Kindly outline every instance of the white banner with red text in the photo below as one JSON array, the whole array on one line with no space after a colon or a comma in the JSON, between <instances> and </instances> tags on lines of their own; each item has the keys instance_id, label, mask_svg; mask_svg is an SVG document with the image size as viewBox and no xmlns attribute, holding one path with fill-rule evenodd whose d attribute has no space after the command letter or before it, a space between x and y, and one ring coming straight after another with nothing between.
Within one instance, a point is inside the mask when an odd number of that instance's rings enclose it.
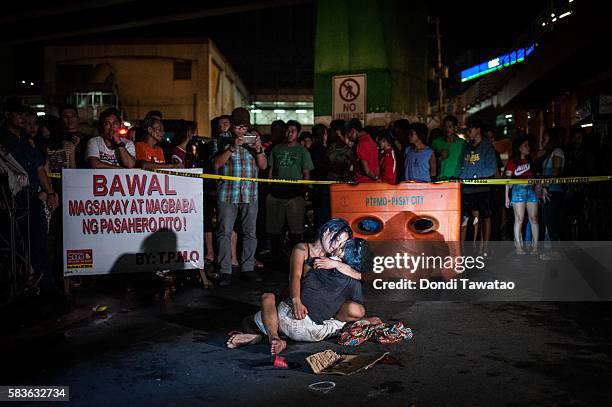
<instances>
[{"instance_id":1,"label":"white banner with red text","mask_svg":"<svg viewBox=\"0 0 612 407\"><path fill-rule=\"evenodd\" d=\"M146 272L203 268L204 262L203 188L202 179L149 172L140 170L114 169L84 170L72 169L62 171L63 235L63 253L64 275L71 276L134 272ZM181 168L181 172L201 173L201 169L186 170Z\"/></svg>"}]
</instances>

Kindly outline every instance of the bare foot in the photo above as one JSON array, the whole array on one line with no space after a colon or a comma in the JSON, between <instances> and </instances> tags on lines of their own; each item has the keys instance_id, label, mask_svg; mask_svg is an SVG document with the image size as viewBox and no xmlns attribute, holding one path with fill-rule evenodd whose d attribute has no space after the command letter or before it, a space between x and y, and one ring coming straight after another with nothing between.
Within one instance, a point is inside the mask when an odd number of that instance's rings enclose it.
<instances>
[{"instance_id":1,"label":"bare foot","mask_svg":"<svg viewBox=\"0 0 612 407\"><path fill-rule=\"evenodd\" d=\"M238 333L230 336L226 344L227 348L234 349L240 347L259 343L262 339L262 335L256 334L250 334Z\"/></svg>"},{"instance_id":2,"label":"bare foot","mask_svg":"<svg viewBox=\"0 0 612 407\"><path fill-rule=\"evenodd\" d=\"M280 354L286 347L286 341L283 340L277 337L278 338L272 338L270 339L271 349L271 354L274 355Z\"/></svg>"}]
</instances>

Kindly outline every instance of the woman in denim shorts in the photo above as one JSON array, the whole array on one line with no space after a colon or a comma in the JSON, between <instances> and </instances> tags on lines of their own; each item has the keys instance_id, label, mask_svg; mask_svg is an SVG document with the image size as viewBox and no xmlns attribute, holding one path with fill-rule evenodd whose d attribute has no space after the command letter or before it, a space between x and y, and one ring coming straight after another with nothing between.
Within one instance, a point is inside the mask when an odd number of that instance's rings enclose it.
<instances>
[{"instance_id":1,"label":"woman in denim shorts","mask_svg":"<svg viewBox=\"0 0 612 407\"><path fill-rule=\"evenodd\" d=\"M522 226L526 209L528 216L531 229L533 242L531 250L532 254L538 254L538 236L539 232L538 217L538 199L536 195L534 184L519 184L517 185L506 185L506 207L509 208L511 203L512 205L514 212L514 238L516 253L523 256L526 253L523 245L522 232ZM530 152L529 139L525 136L520 136L513 143L513 150L512 157L507 161L505 173L507 177L512 178L525 179L534 177L535 171Z\"/></svg>"}]
</instances>

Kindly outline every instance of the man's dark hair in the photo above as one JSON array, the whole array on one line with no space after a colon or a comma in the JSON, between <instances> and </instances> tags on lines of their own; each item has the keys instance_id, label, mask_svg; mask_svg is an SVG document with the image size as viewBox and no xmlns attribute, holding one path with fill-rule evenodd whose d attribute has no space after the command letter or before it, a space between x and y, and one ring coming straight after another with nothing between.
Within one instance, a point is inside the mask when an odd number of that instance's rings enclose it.
<instances>
[{"instance_id":1,"label":"man's dark hair","mask_svg":"<svg viewBox=\"0 0 612 407\"><path fill-rule=\"evenodd\" d=\"M301 133L298 139L299 142L301 142L309 138L312 140L313 140L313 137L311 133L307 131L305 131Z\"/></svg>"},{"instance_id":2,"label":"man's dark hair","mask_svg":"<svg viewBox=\"0 0 612 407\"><path fill-rule=\"evenodd\" d=\"M335 134L335 131L339 130L343 131L344 130L346 126L346 122L344 120L340 119L335 119L337 120L333 120L330 124L330 128Z\"/></svg>"},{"instance_id":3,"label":"man's dark hair","mask_svg":"<svg viewBox=\"0 0 612 407\"><path fill-rule=\"evenodd\" d=\"M77 118L79 117L79 115L78 108L75 106L71 104L64 104L59 107L59 111L58 111L60 118L65 110L72 110L74 111Z\"/></svg>"},{"instance_id":4,"label":"man's dark hair","mask_svg":"<svg viewBox=\"0 0 612 407\"><path fill-rule=\"evenodd\" d=\"M458 124L458 118L453 115L448 115L444 117L442 123L444 123L448 121L452 122L454 126L457 126Z\"/></svg>"},{"instance_id":5,"label":"man's dark hair","mask_svg":"<svg viewBox=\"0 0 612 407\"><path fill-rule=\"evenodd\" d=\"M352 238L352 230L346 220L339 218L332 218L321 226L318 231L317 235L320 241L326 233L330 232L330 241L333 242L337 240L343 233L347 233L349 238Z\"/></svg>"},{"instance_id":6,"label":"man's dark hair","mask_svg":"<svg viewBox=\"0 0 612 407\"><path fill-rule=\"evenodd\" d=\"M346 130L349 131L353 129L354 129L359 132L363 131L363 126L360 120L356 118L351 118L346 125Z\"/></svg>"},{"instance_id":7,"label":"man's dark hair","mask_svg":"<svg viewBox=\"0 0 612 407\"><path fill-rule=\"evenodd\" d=\"M467 121L465 126L469 129L475 128L473 129L480 129L482 133L484 126L482 122L479 119L470 117Z\"/></svg>"},{"instance_id":8,"label":"man's dark hair","mask_svg":"<svg viewBox=\"0 0 612 407\"><path fill-rule=\"evenodd\" d=\"M410 124L409 120L405 119L399 119L393 122L393 128L406 133L410 130Z\"/></svg>"},{"instance_id":9,"label":"man's dark hair","mask_svg":"<svg viewBox=\"0 0 612 407\"><path fill-rule=\"evenodd\" d=\"M148 129L153 126L156 122L161 122L161 121L158 117L152 116L148 116L146 117L145 117L142 123L142 127L145 135L148 134Z\"/></svg>"},{"instance_id":10,"label":"man's dark hair","mask_svg":"<svg viewBox=\"0 0 612 407\"><path fill-rule=\"evenodd\" d=\"M178 130L174 134L172 140L172 145L176 146L181 144L187 140L190 131L194 131L197 127L194 122L190 122L190 123L186 121L181 119L178 125Z\"/></svg>"},{"instance_id":11,"label":"man's dark hair","mask_svg":"<svg viewBox=\"0 0 612 407\"><path fill-rule=\"evenodd\" d=\"M328 145L337 144L338 140L337 131L340 131L342 135L344 135L346 130L346 123L344 120L338 119L337 120L333 120L330 124L328 136Z\"/></svg>"},{"instance_id":12,"label":"man's dark hair","mask_svg":"<svg viewBox=\"0 0 612 407\"><path fill-rule=\"evenodd\" d=\"M288 122L287 120L286 126L287 128L291 126L297 127L296 128L299 134L301 132L301 128L302 128L301 124L297 121L293 120L289 120Z\"/></svg>"},{"instance_id":13,"label":"man's dark hair","mask_svg":"<svg viewBox=\"0 0 612 407\"><path fill-rule=\"evenodd\" d=\"M117 109L113 107L109 107L102 112L100 113L98 121L100 126L102 126L105 120L110 116L114 115L119 119L117 120L121 121L121 115L118 109Z\"/></svg>"},{"instance_id":14,"label":"man's dark hair","mask_svg":"<svg viewBox=\"0 0 612 407\"><path fill-rule=\"evenodd\" d=\"M156 118L162 119L163 117L161 111L157 110L152 110L146 113L148 114L145 115L145 119L148 117L158 117Z\"/></svg>"},{"instance_id":15,"label":"man's dark hair","mask_svg":"<svg viewBox=\"0 0 612 407\"><path fill-rule=\"evenodd\" d=\"M286 123L282 120L278 119L273 121L270 126L271 128L271 130L276 127L280 127L279 126L284 128L286 125Z\"/></svg>"},{"instance_id":16,"label":"man's dark hair","mask_svg":"<svg viewBox=\"0 0 612 407\"><path fill-rule=\"evenodd\" d=\"M352 238L347 241L344 248L343 262L355 270L361 273L366 273L371 269L371 265L373 258L366 241L361 238Z\"/></svg>"},{"instance_id":17,"label":"man's dark hair","mask_svg":"<svg viewBox=\"0 0 612 407\"><path fill-rule=\"evenodd\" d=\"M425 144L427 141L428 132L429 132L427 125L423 123L413 123L411 126L411 130L413 130L421 141Z\"/></svg>"}]
</instances>

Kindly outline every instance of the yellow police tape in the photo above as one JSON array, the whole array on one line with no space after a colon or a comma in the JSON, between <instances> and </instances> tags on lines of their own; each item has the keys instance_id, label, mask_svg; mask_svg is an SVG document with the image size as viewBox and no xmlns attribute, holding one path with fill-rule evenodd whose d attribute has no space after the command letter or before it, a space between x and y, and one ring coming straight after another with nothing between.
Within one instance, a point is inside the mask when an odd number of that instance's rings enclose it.
<instances>
[{"instance_id":1,"label":"yellow police tape","mask_svg":"<svg viewBox=\"0 0 612 407\"><path fill-rule=\"evenodd\" d=\"M579 183L602 182L612 180L612 176L587 176L583 177L570 177L517 179L505 178L469 179L437 181L432 182L436 184L450 182L457 182L462 184L475 185L515 185L536 184L540 183L547 184L574 184ZM216 180L241 181L276 183L295 184L327 185L334 184L344 184L349 183L353 184L356 182L340 181L297 180L238 177L214 174L198 173L188 173L172 170L157 169L147 171L158 173L180 176L196 178ZM61 179L61 173L50 173L47 175L51 178Z\"/></svg>"}]
</instances>

